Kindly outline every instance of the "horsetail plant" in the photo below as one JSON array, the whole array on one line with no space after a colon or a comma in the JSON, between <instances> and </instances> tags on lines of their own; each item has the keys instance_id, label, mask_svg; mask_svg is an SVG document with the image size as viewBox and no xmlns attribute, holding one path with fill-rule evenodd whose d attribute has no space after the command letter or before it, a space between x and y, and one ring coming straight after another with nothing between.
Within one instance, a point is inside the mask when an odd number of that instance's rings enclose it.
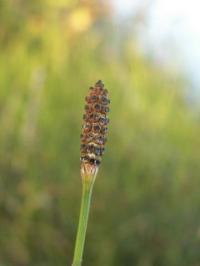
<instances>
[{"instance_id":1,"label":"horsetail plant","mask_svg":"<svg viewBox=\"0 0 200 266\"><path fill-rule=\"evenodd\" d=\"M81 138L81 159L80 157L81 163L82 191L81 206L80 212L78 229L76 239L74 255L72 266L81 266L82 262L83 253L88 220L91 198L93 187L95 180L102 158L105 148L106 139L107 131L107 124L109 123L109 119L107 118L107 114L109 111L109 105L110 101L108 98L108 92L101 80L99 80L94 87L90 87L90 91L88 96L86 98L85 114L83 116L83 122Z\"/></svg>"}]
</instances>

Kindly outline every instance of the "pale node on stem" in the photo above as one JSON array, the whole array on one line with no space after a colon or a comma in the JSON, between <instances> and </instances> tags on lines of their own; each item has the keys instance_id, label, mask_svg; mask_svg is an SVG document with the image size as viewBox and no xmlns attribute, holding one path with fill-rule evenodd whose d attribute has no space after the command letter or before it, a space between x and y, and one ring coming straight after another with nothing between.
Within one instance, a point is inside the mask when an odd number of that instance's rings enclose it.
<instances>
[{"instance_id":1,"label":"pale node on stem","mask_svg":"<svg viewBox=\"0 0 200 266\"><path fill-rule=\"evenodd\" d=\"M94 182L96 178L96 176L98 172L99 167L96 165L92 165L86 162L82 162L81 165L81 173L82 181L88 183L94 183Z\"/></svg>"}]
</instances>

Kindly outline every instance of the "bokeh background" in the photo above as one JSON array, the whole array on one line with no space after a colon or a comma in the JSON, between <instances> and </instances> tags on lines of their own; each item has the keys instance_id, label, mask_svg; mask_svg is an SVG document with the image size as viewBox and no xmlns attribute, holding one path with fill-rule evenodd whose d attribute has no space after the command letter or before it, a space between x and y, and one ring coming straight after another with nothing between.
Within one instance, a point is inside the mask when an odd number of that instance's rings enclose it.
<instances>
[{"instance_id":1,"label":"bokeh background","mask_svg":"<svg viewBox=\"0 0 200 266\"><path fill-rule=\"evenodd\" d=\"M200 148L200 129L198 87L187 68L181 68L184 56L179 51L177 43L182 43L181 38L172 43L170 35L165 35L165 42L160 42L159 50L154 41L159 39L159 31L154 31L154 39L148 38L148 26L155 7L153 2L141 1L142 5L133 6L127 1L17 0L0 0L0 211L0 266L58 266L71 265L79 212L81 193L81 181L79 171L79 141L84 101L89 87L101 78L109 90L111 101L109 136L106 152L95 184L84 256L83 266L200 266L200 260ZM191 48L195 40L191 38L188 42ZM174 30L173 22L168 28ZM186 55L188 59L197 59Z\"/></svg>"}]
</instances>

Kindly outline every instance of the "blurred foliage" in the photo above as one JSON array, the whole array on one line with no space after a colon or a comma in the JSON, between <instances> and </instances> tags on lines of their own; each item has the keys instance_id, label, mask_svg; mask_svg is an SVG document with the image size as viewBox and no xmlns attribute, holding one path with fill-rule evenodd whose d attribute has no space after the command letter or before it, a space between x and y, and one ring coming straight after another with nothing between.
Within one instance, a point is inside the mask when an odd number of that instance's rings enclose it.
<instances>
[{"instance_id":1,"label":"blurred foliage","mask_svg":"<svg viewBox=\"0 0 200 266\"><path fill-rule=\"evenodd\" d=\"M83 264L89 266L128 266L132 265L145 266L200 266L200 213L199 206L200 198L199 187L200 129L199 122L187 103L184 94L184 81L143 56L138 51L135 39L122 37L112 20L112 10L109 5L94 1L34 0L0 0L0 7L0 184L0 266L53 266L71 265L79 212L81 192L81 182L79 172L79 139L84 99L89 87L99 79L103 79L110 93L111 105L109 141L104 159L95 186Z\"/></svg>"}]
</instances>

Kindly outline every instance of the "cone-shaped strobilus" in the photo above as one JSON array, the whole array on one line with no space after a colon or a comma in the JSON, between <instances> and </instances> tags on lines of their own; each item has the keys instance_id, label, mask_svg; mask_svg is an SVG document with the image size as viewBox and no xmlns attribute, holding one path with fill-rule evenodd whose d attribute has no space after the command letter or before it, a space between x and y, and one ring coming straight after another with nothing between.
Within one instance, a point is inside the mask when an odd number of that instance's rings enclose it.
<instances>
[{"instance_id":1,"label":"cone-shaped strobilus","mask_svg":"<svg viewBox=\"0 0 200 266\"><path fill-rule=\"evenodd\" d=\"M105 148L106 139L107 131L107 126L109 122L107 115L109 111L109 105L110 101L108 98L108 92L101 80L99 80L94 87L90 87L90 91L88 96L86 98L85 112L83 116L83 122L81 138L81 164L82 190L82 195L81 206L78 229L76 240L73 262L72 266L81 266L86 232L92 192L93 186L102 158Z\"/></svg>"}]
</instances>

